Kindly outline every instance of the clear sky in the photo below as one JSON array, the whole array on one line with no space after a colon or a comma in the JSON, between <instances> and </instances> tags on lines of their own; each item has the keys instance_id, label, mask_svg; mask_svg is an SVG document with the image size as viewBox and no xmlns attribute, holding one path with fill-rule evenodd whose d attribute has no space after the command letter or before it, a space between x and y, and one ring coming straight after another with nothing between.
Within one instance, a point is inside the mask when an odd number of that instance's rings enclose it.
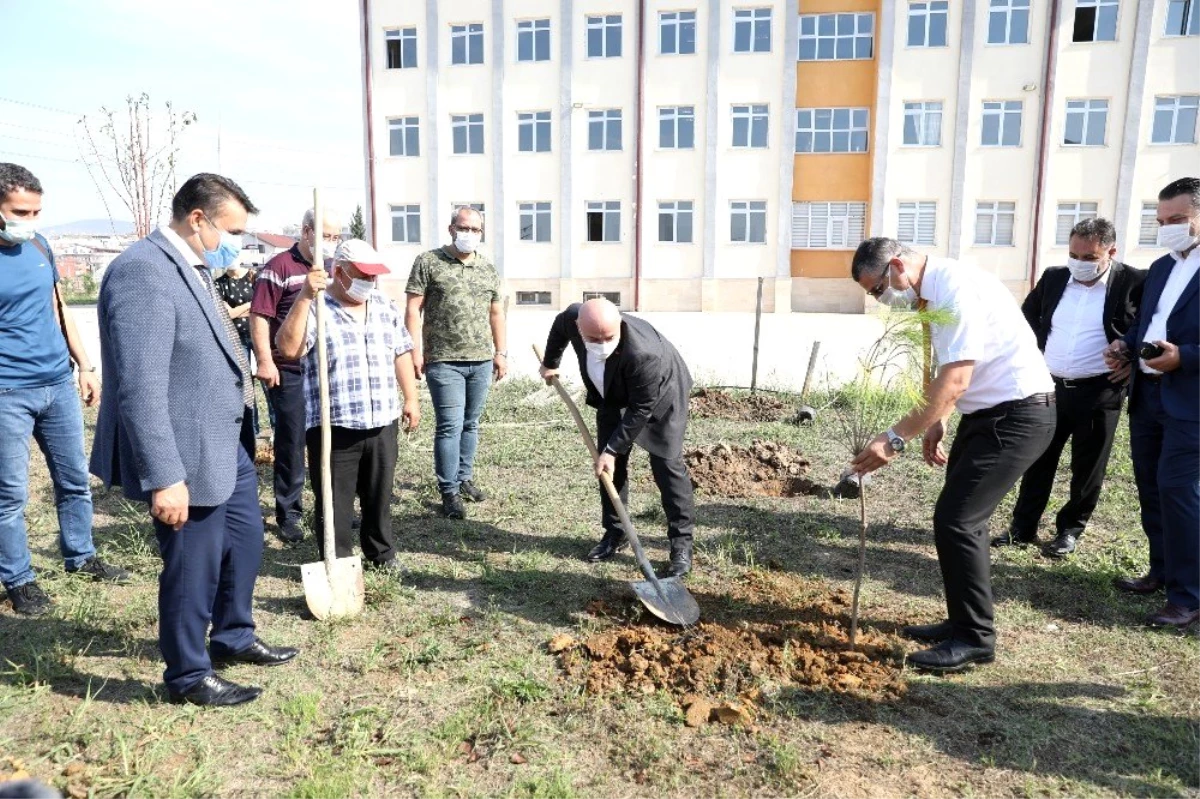
<instances>
[{"instance_id":1,"label":"clear sky","mask_svg":"<svg viewBox=\"0 0 1200 799\"><path fill-rule=\"evenodd\" d=\"M125 96L149 93L152 108L161 113L165 100L199 117L182 138L179 181L198 171L217 171L239 182L262 212L254 227L270 231L300 220L316 183L326 189L326 203L350 213L357 204L365 204L359 14L357 0L103 0L0 0L0 141L0 160L23 164L37 175L45 187L44 226L108 216L97 188L80 162L79 118L105 107L124 109ZM113 196L108 197L114 219L133 218Z\"/></svg>"}]
</instances>

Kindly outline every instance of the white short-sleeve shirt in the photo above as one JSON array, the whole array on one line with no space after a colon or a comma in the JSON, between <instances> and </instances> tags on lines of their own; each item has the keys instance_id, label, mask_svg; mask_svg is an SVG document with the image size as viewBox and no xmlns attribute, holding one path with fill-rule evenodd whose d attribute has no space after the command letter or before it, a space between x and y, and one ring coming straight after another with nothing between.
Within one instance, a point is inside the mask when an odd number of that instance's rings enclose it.
<instances>
[{"instance_id":1,"label":"white short-sleeve shirt","mask_svg":"<svg viewBox=\"0 0 1200 799\"><path fill-rule=\"evenodd\" d=\"M1054 384L1033 332L1012 294L996 276L973 265L930 256L922 278L920 295L931 310L948 311L953 315L953 322L932 326L932 342L938 365L973 360L974 368L970 384L957 403L958 410L964 414L984 410L1005 402L1054 391Z\"/></svg>"}]
</instances>

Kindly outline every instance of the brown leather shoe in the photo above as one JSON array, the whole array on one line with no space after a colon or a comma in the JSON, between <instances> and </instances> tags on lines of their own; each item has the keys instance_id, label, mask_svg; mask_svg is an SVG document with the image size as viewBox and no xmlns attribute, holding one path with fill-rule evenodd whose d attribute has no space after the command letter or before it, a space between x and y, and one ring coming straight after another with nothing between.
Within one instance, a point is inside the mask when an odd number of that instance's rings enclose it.
<instances>
[{"instance_id":1,"label":"brown leather shoe","mask_svg":"<svg viewBox=\"0 0 1200 799\"><path fill-rule=\"evenodd\" d=\"M1164 627L1171 626L1179 628L1185 628L1200 620L1200 609L1189 610L1181 606L1168 602L1157 612L1149 615L1146 619L1148 625L1158 627Z\"/></svg>"},{"instance_id":2,"label":"brown leather shoe","mask_svg":"<svg viewBox=\"0 0 1200 799\"><path fill-rule=\"evenodd\" d=\"M1164 584L1162 580L1149 574L1141 577L1131 578L1120 578L1114 581L1115 587L1122 591L1138 594L1152 594L1162 589Z\"/></svg>"}]
</instances>

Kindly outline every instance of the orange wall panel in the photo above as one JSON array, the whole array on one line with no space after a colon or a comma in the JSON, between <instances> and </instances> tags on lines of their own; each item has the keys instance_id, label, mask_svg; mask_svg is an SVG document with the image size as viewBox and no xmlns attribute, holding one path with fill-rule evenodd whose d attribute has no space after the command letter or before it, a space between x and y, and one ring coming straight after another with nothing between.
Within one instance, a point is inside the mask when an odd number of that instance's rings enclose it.
<instances>
[{"instance_id":1,"label":"orange wall panel","mask_svg":"<svg viewBox=\"0 0 1200 799\"><path fill-rule=\"evenodd\" d=\"M874 107L876 99L876 60L862 60L858 61L825 61L797 62L797 82L796 99L797 107Z\"/></svg>"},{"instance_id":2,"label":"orange wall panel","mask_svg":"<svg viewBox=\"0 0 1200 799\"><path fill-rule=\"evenodd\" d=\"M879 11L879 0L798 0L798 12L803 14L820 13L862 11Z\"/></svg>"},{"instance_id":3,"label":"orange wall panel","mask_svg":"<svg viewBox=\"0 0 1200 799\"><path fill-rule=\"evenodd\" d=\"M794 156L793 199L797 201L870 201L870 194L872 170L870 154L805 154Z\"/></svg>"},{"instance_id":4,"label":"orange wall panel","mask_svg":"<svg viewBox=\"0 0 1200 799\"><path fill-rule=\"evenodd\" d=\"M819 250L792 250L790 258L791 277L822 278L837 278L849 280L853 251Z\"/></svg>"}]
</instances>

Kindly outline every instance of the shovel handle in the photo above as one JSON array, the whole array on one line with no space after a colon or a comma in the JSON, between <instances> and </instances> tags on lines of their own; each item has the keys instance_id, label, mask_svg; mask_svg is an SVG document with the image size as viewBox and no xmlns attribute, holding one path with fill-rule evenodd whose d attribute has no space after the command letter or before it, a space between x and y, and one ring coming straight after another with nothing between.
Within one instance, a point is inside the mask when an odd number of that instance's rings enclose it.
<instances>
[{"instance_id":1,"label":"shovel handle","mask_svg":"<svg viewBox=\"0 0 1200 799\"><path fill-rule=\"evenodd\" d=\"M326 311L323 293L319 291L314 299L316 305L317 349L321 438L320 469L322 490L319 499L322 510L322 526L323 558L327 574L332 574L334 561L336 557L335 546L331 476L331 429L327 343L325 334L326 320ZM313 269L324 268L323 255L323 213L319 188L314 188L314 228L316 232L313 248Z\"/></svg>"}]
</instances>

